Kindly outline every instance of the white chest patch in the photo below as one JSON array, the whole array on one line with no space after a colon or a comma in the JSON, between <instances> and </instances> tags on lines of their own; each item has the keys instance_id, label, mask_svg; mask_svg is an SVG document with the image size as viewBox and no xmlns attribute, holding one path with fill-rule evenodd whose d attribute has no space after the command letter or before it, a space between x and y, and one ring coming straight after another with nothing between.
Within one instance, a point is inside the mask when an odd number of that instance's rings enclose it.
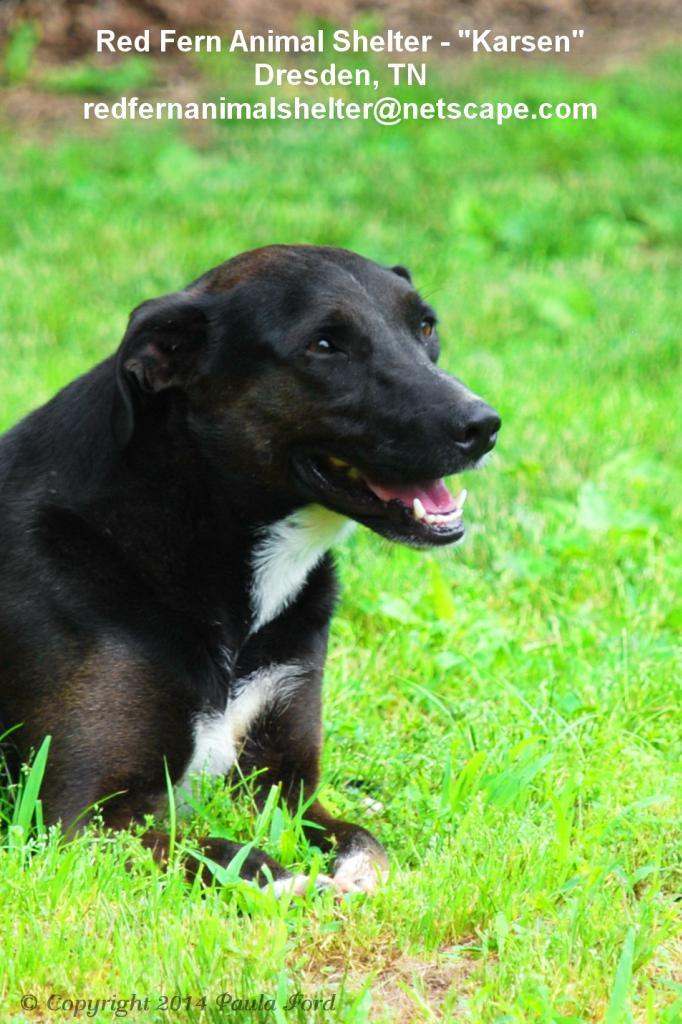
<instances>
[{"instance_id":1,"label":"white chest patch","mask_svg":"<svg viewBox=\"0 0 682 1024\"><path fill-rule=\"evenodd\" d=\"M263 710L281 703L285 705L307 676L304 667L296 662L271 665L240 680L241 692L233 699L228 701L224 711L204 714L197 717L194 724L194 749L188 766L179 784L180 788L188 788L188 780L191 775L203 772L213 775L225 774L237 759L238 751L252 724Z\"/></svg>"},{"instance_id":2,"label":"white chest patch","mask_svg":"<svg viewBox=\"0 0 682 1024\"><path fill-rule=\"evenodd\" d=\"M317 505L308 505L267 529L254 550L252 563L253 575L251 594L253 620L250 632L254 633L277 616L299 593L309 574L330 547L344 539L354 529L355 523L343 516Z\"/></svg>"}]
</instances>

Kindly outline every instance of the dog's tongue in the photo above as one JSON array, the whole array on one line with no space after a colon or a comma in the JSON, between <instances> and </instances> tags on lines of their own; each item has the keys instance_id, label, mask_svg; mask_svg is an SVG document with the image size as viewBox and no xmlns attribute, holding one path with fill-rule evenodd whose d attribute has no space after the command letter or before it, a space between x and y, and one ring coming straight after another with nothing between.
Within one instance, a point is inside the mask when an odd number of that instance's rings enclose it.
<instances>
[{"instance_id":1,"label":"dog's tongue","mask_svg":"<svg viewBox=\"0 0 682 1024\"><path fill-rule=\"evenodd\" d=\"M415 499L419 499L428 514L442 514L452 511L455 506L455 501L442 479L438 479L411 485L390 487L377 484L369 480L365 480L367 484L379 499L385 502L396 499L411 509Z\"/></svg>"}]
</instances>

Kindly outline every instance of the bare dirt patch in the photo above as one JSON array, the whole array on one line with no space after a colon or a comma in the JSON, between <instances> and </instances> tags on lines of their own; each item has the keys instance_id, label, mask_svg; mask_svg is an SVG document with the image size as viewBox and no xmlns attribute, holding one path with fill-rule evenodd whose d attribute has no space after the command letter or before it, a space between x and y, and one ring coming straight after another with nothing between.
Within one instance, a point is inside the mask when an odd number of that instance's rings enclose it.
<instances>
[{"instance_id":1,"label":"bare dirt patch","mask_svg":"<svg viewBox=\"0 0 682 1024\"><path fill-rule=\"evenodd\" d=\"M360 992L371 975L372 1003L370 1019L377 1020L394 1019L397 1024L409 1024L425 1020L426 1011L434 1021L447 1021L443 1007L446 996L450 996L448 1003L447 1024L466 1021L467 1003L475 991L475 976L481 960L467 953L466 946L476 944L473 940L464 940L455 948L444 947L427 958L403 953L390 943L378 944L371 949L331 954L327 951L317 964L311 964L307 984L311 990L322 985L335 989L342 985L349 993Z\"/></svg>"},{"instance_id":2,"label":"bare dirt patch","mask_svg":"<svg viewBox=\"0 0 682 1024\"><path fill-rule=\"evenodd\" d=\"M409 1024L413 1021L424 1019L419 1003L423 1002L437 1020L442 1019L442 1005L445 998L452 990L456 991L463 1021L466 1002L472 991L471 979L476 967L474 960L461 958L446 960L441 957L437 962L426 962L416 957L404 957L379 972L373 987L375 1010L383 1016L386 1009L393 1011L399 1024ZM449 1013L448 1020L454 1023L460 1019L460 1015L455 1009L456 1017Z\"/></svg>"}]
</instances>

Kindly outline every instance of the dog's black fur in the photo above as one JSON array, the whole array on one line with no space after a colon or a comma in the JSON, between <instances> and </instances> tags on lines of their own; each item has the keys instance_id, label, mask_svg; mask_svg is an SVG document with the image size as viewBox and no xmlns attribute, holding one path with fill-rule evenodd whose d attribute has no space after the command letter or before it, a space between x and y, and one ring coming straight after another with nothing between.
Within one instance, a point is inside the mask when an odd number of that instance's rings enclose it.
<instances>
[{"instance_id":1,"label":"dog's black fur","mask_svg":"<svg viewBox=\"0 0 682 1024\"><path fill-rule=\"evenodd\" d=\"M275 525L316 502L396 540L419 546L455 542L462 534L461 520L433 525L418 521L402 501L379 499L363 479L395 490L469 468L493 445L500 421L495 413L454 378L435 368L438 350L434 313L416 293L404 268L388 270L343 249L275 246L241 255L211 271L178 293L144 303L133 312L119 352L77 380L0 439L0 718L6 727L21 725L10 737L22 759L50 733L52 742L43 796L47 820L69 826L100 800L105 824L122 828L160 809L166 791L164 758L174 782L182 777L193 755L195 722L220 712L270 666L286 666L246 729L238 761L242 773L261 769L260 792L276 782L292 806L312 798L319 781L321 680L336 586L331 558L324 552L269 619L254 627L254 552ZM315 844L336 850L338 865L360 851L383 868L383 849L364 828L335 819L315 800L306 812ZM251 853L243 872L254 877L266 863L276 878L287 873L263 854ZM225 864L237 849L223 840L207 840L206 853ZM163 859L167 840L149 832L145 840Z\"/></svg>"}]
</instances>

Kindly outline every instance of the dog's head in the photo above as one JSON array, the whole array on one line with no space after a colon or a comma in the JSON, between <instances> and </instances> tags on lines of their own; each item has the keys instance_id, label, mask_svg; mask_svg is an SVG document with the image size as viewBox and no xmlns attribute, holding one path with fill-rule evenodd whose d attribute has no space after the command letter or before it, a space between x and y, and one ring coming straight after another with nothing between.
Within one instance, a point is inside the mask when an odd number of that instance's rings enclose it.
<instances>
[{"instance_id":1,"label":"dog's head","mask_svg":"<svg viewBox=\"0 0 682 1024\"><path fill-rule=\"evenodd\" d=\"M441 478L475 467L494 444L500 425L498 414L457 379L437 367L439 348L436 314L414 288L404 267L385 268L358 255L339 249L298 246L273 246L236 257L200 278L181 292L145 303L134 312L117 358L118 389L113 425L119 445L135 444L136 424L172 415L181 418L217 472L223 472L235 488L298 505L314 501L351 518L390 538L417 546L442 545L462 538L462 494L454 498Z\"/></svg>"}]
</instances>

